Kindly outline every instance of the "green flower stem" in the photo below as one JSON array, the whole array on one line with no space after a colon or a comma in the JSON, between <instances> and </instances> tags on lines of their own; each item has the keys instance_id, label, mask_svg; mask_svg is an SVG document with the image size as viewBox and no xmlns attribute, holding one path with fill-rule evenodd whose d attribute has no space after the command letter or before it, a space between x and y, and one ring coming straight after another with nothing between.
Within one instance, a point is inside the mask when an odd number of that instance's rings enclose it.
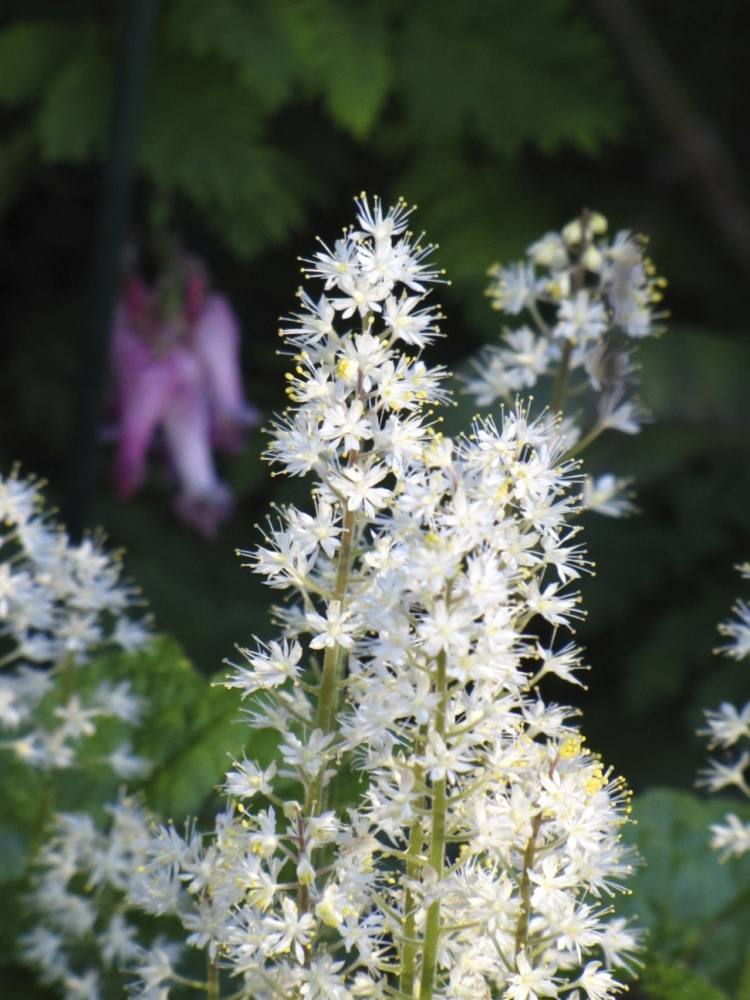
<instances>
[{"instance_id":1,"label":"green flower stem","mask_svg":"<svg viewBox=\"0 0 750 1000\"><path fill-rule=\"evenodd\" d=\"M551 340L552 332L549 326L542 317L536 302L533 299L529 302L528 307L529 311L537 326L541 333L549 339Z\"/></svg>"},{"instance_id":2,"label":"green flower stem","mask_svg":"<svg viewBox=\"0 0 750 1000\"><path fill-rule=\"evenodd\" d=\"M174 973L169 976L171 983L185 986L187 988L202 992L205 992L207 988L207 982L178 975Z\"/></svg>"},{"instance_id":3,"label":"green flower stem","mask_svg":"<svg viewBox=\"0 0 750 1000\"><path fill-rule=\"evenodd\" d=\"M445 776L434 781L432 788L432 828L429 860L438 884L443 877L447 804L447 782ZM432 1000L436 974L438 948L440 933L440 901L439 896L429 906L426 919L422 971L419 1000ZM444 651L438 655L435 686L439 698L435 716L435 732L441 739L445 737L448 694L446 656Z\"/></svg>"},{"instance_id":4,"label":"green flower stem","mask_svg":"<svg viewBox=\"0 0 750 1000\"><path fill-rule=\"evenodd\" d=\"M542 822L542 815L540 811L532 822L532 830L524 852L523 861L523 872L520 887L520 893L521 903L515 937L515 954L518 955L524 948L527 940L530 911L531 884L530 879L530 872L534 863L537 844L537 840Z\"/></svg>"},{"instance_id":5,"label":"green flower stem","mask_svg":"<svg viewBox=\"0 0 750 1000\"><path fill-rule=\"evenodd\" d=\"M403 933L404 939L401 958L400 991L409 997L413 996L418 945L416 938L416 923L417 901L408 885L420 876L420 859L423 847L423 836L420 815L415 815L411 826L406 864L407 885L404 891L404 903L403 912L404 916ZM421 727L414 745L414 756L419 757L423 750L426 728ZM415 767L415 785L424 785L424 769L418 763Z\"/></svg>"},{"instance_id":6,"label":"green flower stem","mask_svg":"<svg viewBox=\"0 0 750 1000\"><path fill-rule=\"evenodd\" d=\"M531 910L531 884L530 873L534 865L540 831L544 821L541 809L533 819L529 839L526 845L523 858L523 871L520 886L521 905L515 935L515 955L519 954L526 946L528 935L528 929ZM559 760L559 755L551 763L549 769L549 777L553 776Z\"/></svg>"},{"instance_id":7,"label":"green flower stem","mask_svg":"<svg viewBox=\"0 0 750 1000\"><path fill-rule=\"evenodd\" d=\"M220 994L220 990L219 969L215 962L208 960L206 992L207 1000L219 1000Z\"/></svg>"},{"instance_id":8,"label":"green flower stem","mask_svg":"<svg viewBox=\"0 0 750 1000\"><path fill-rule=\"evenodd\" d=\"M317 709L316 726L327 734L334 730L338 705L340 674L344 651L343 647L335 645L326 648L324 656L322 676ZM347 509L344 514L338 558L335 587L332 600L339 601L343 610L351 569L355 515ZM323 786L323 766L311 785L307 813L320 813L326 809L326 790Z\"/></svg>"},{"instance_id":9,"label":"green flower stem","mask_svg":"<svg viewBox=\"0 0 750 1000\"><path fill-rule=\"evenodd\" d=\"M569 340L564 346L560 363L555 379L551 407L553 413L558 413L562 410L566 392L569 369L573 345Z\"/></svg>"},{"instance_id":10,"label":"green flower stem","mask_svg":"<svg viewBox=\"0 0 750 1000\"><path fill-rule=\"evenodd\" d=\"M584 451L590 444L600 436L604 429L601 423L597 422L566 454L564 458L569 459L578 455Z\"/></svg>"}]
</instances>

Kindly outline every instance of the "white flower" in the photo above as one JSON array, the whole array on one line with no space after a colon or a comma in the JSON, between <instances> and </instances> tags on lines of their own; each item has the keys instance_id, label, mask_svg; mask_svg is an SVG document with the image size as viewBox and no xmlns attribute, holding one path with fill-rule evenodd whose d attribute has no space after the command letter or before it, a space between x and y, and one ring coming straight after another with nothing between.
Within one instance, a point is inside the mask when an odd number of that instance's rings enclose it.
<instances>
[{"instance_id":1,"label":"white flower","mask_svg":"<svg viewBox=\"0 0 750 1000\"><path fill-rule=\"evenodd\" d=\"M587 963L576 984L582 988L589 1000L608 1000L622 989L622 985L608 972L601 967L601 962L595 961Z\"/></svg>"},{"instance_id":2,"label":"white flower","mask_svg":"<svg viewBox=\"0 0 750 1000\"><path fill-rule=\"evenodd\" d=\"M309 644L311 649L319 649L327 647L340 646L349 649L353 646L355 633L358 627L358 623L352 611L342 608L341 601L331 601L326 610L325 619L318 612L309 612L306 617L307 624L311 631L317 632Z\"/></svg>"},{"instance_id":3,"label":"white flower","mask_svg":"<svg viewBox=\"0 0 750 1000\"><path fill-rule=\"evenodd\" d=\"M746 792L750 797L750 789L745 780L744 773L750 763L750 753L744 751L736 760L729 762L723 762L715 760L709 761L708 765L701 773L700 784L706 787L709 791L714 792L730 786L735 786Z\"/></svg>"},{"instance_id":4,"label":"white flower","mask_svg":"<svg viewBox=\"0 0 750 1000\"><path fill-rule=\"evenodd\" d=\"M503 337L510 349L500 349L499 354L499 362L507 372L508 381L514 389L531 388L536 384L538 377L546 373L550 367L552 350L549 342L542 336L537 335L530 327L525 326L515 330L506 332Z\"/></svg>"},{"instance_id":5,"label":"white flower","mask_svg":"<svg viewBox=\"0 0 750 1000\"><path fill-rule=\"evenodd\" d=\"M622 400L621 390L610 394L604 394L600 402L598 418L600 430L613 429L628 434L636 434L647 417L643 409L636 400Z\"/></svg>"},{"instance_id":6,"label":"white flower","mask_svg":"<svg viewBox=\"0 0 750 1000\"><path fill-rule=\"evenodd\" d=\"M254 762L246 759L240 762L235 761L233 769L227 773L224 787L228 795L245 799L250 799L257 795L268 795L272 793L273 786L272 782L277 770L275 761L264 770Z\"/></svg>"},{"instance_id":7,"label":"white flower","mask_svg":"<svg viewBox=\"0 0 750 1000\"><path fill-rule=\"evenodd\" d=\"M505 267L495 266L489 272L494 279L488 291L493 300L493 307L511 315L516 315L523 311L535 298L536 286L534 267L530 264L520 263Z\"/></svg>"},{"instance_id":8,"label":"white flower","mask_svg":"<svg viewBox=\"0 0 750 1000\"><path fill-rule=\"evenodd\" d=\"M25 479L20 479L15 469L8 478L0 477L0 523L23 525L28 523L37 512L40 501L39 482L33 478Z\"/></svg>"},{"instance_id":9,"label":"white flower","mask_svg":"<svg viewBox=\"0 0 750 1000\"><path fill-rule=\"evenodd\" d=\"M274 610L283 634L243 649L226 684L253 698L246 713L251 726L276 730L278 765L247 757L233 761L222 788L231 799L210 834L133 822L130 837L66 833L55 845L69 871L96 887L117 885L133 906L181 923L187 941L243 979L242 989L261 1000L291 995L313 1000L385 999L414 940L411 983L432 971L424 964L439 936L433 993L465 1000L534 1000L605 989L608 972L589 960L615 918L599 898L620 890L633 864L620 838L628 801L625 789L585 747L572 722L574 710L543 702L539 685L548 673L576 683L582 653L559 635L580 613L572 583L589 567L569 517L580 510L581 478L566 455L574 435L519 405L452 441L436 432L434 407L446 398L442 372L399 350L404 343L420 348L436 335L439 312L424 304L425 285L441 278L428 259L432 248L406 230L410 209L402 202L390 211L363 197L356 227L307 261L306 274L329 290L331 300L302 293L300 311L281 332L295 361L287 379L290 408L273 427L267 457L289 475L312 474L311 503L278 507L259 547L242 552L252 569L288 598ZM547 376L565 354L576 378L585 359L552 339L550 318L569 291L579 249L572 243L562 262L549 247L530 263L502 274L504 303L548 330L509 332L501 349L510 384L520 387ZM342 808L330 782L350 765L361 792L349 809ZM163 994L173 975L168 964L142 983ZM608 945L612 954L626 953L635 939L619 929ZM593 291L606 262L586 278ZM60 896L59 877L47 900Z\"/></svg>"},{"instance_id":10,"label":"white flower","mask_svg":"<svg viewBox=\"0 0 750 1000\"><path fill-rule=\"evenodd\" d=\"M68 973L67 955L64 950L64 938L62 934L52 930L43 924L36 924L31 930L20 937L21 954L26 962L38 967L43 981L50 983L58 982L66 977Z\"/></svg>"},{"instance_id":11,"label":"white flower","mask_svg":"<svg viewBox=\"0 0 750 1000\"><path fill-rule=\"evenodd\" d=\"M355 511L361 509L368 517L372 517L376 510L384 506L391 494L390 490L375 485L384 479L388 471L385 467L378 465L373 465L366 469L356 465L345 469L342 473L331 477L331 486L345 498L348 510Z\"/></svg>"},{"instance_id":12,"label":"white flower","mask_svg":"<svg viewBox=\"0 0 750 1000\"><path fill-rule=\"evenodd\" d=\"M571 596L560 593L560 585L556 583L549 583L542 590L536 580L532 581L524 587L525 597L529 608L540 615L553 625L565 625L570 617L580 617L580 612L577 607L578 599L576 595Z\"/></svg>"},{"instance_id":13,"label":"white flower","mask_svg":"<svg viewBox=\"0 0 750 1000\"><path fill-rule=\"evenodd\" d=\"M174 974L173 963L176 957L174 946L169 946L162 942L157 942L149 949L142 949L138 955L138 959L132 966L133 974L137 975L142 991L152 991L161 987L172 978Z\"/></svg>"},{"instance_id":14,"label":"white flower","mask_svg":"<svg viewBox=\"0 0 750 1000\"><path fill-rule=\"evenodd\" d=\"M90 969L80 975L68 974L63 981L63 985L66 992L66 1000L99 1000L100 994L100 979L97 970Z\"/></svg>"},{"instance_id":15,"label":"white flower","mask_svg":"<svg viewBox=\"0 0 750 1000\"><path fill-rule=\"evenodd\" d=\"M101 714L113 716L134 726L139 724L145 705L144 698L134 693L131 685L127 680L115 685L105 679L98 686L94 694L94 705L100 710Z\"/></svg>"},{"instance_id":16,"label":"white flower","mask_svg":"<svg viewBox=\"0 0 750 1000\"><path fill-rule=\"evenodd\" d=\"M731 747L742 738L750 738L750 701L740 711L732 704L724 702L717 711L706 711L707 729L699 731L701 735L709 735L711 739L711 746Z\"/></svg>"},{"instance_id":17,"label":"white flower","mask_svg":"<svg viewBox=\"0 0 750 1000\"><path fill-rule=\"evenodd\" d=\"M323 769L326 762L326 756L334 739L333 735L324 733L321 729L316 729L310 735L306 742L299 739L292 732L285 735L281 750L284 762L291 767L298 769L305 775L309 777L315 777Z\"/></svg>"},{"instance_id":18,"label":"white flower","mask_svg":"<svg viewBox=\"0 0 750 1000\"><path fill-rule=\"evenodd\" d=\"M518 971L509 977L508 986L503 996L509 1000L537 1000L541 997L558 997L558 988L546 969L539 967L535 968L531 966L524 952L520 952L516 959L516 966Z\"/></svg>"},{"instance_id":19,"label":"white flower","mask_svg":"<svg viewBox=\"0 0 750 1000\"><path fill-rule=\"evenodd\" d=\"M101 708L95 706L90 708L84 706L79 695L75 694L69 699L67 703L54 709L54 715L62 721L61 736L75 740L85 736L92 736L96 730L96 726L93 720L102 714Z\"/></svg>"},{"instance_id":20,"label":"white flower","mask_svg":"<svg viewBox=\"0 0 750 1000\"><path fill-rule=\"evenodd\" d=\"M389 285L373 284L364 273L356 277L346 276L339 284L339 289L344 293L343 297L333 298L333 305L336 310L341 312L342 319L349 319L357 311L362 318L373 312L380 312L382 300L388 295Z\"/></svg>"},{"instance_id":21,"label":"white flower","mask_svg":"<svg viewBox=\"0 0 750 1000\"><path fill-rule=\"evenodd\" d=\"M587 475L584 480L582 499L583 506L587 509L611 517L620 517L625 516L633 512L635 508L626 491L630 484L631 480L616 477L611 474L605 474L595 478Z\"/></svg>"},{"instance_id":22,"label":"white flower","mask_svg":"<svg viewBox=\"0 0 750 1000\"><path fill-rule=\"evenodd\" d=\"M116 912L112 917L106 929L98 935L98 942L102 952L102 956L106 965L126 965L141 952L136 940L137 932L135 927L127 922L122 913Z\"/></svg>"},{"instance_id":23,"label":"white flower","mask_svg":"<svg viewBox=\"0 0 750 1000\"><path fill-rule=\"evenodd\" d=\"M415 307L423 300L419 297L403 295L400 299L390 296L386 299L383 315L384 323L392 333L394 337L408 344L421 348L427 345L433 341L438 331L437 323L440 317L438 313L432 308L419 309Z\"/></svg>"},{"instance_id":24,"label":"white flower","mask_svg":"<svg viewBox=\"0 0 750 1000\"><path fill-rule=\"evenodd\" d=\"M559 233L549 232L528 247L528 254L536 264L555 271L564 268L569 262L568 254L563 240Z\"/></svg>"},{"instance_id":25,"label":"white flower","mask_svg":"<svg viewBox=\"0 0 750 1000\"><path fill-rule=\"evenodd\" d=\"M144 757L134 753L131 743L123 740L106 758L108 764L115 774L125 780L131 780L147 775L152 767L152 763Z\"/></svg>"},{"instance_id":26,"label":"white flower","mask_svg":"<svg viewBox=\"0 0 750 1000\"><path fill-rule=\"evenodd\" d=\"M269 955L284 953L291 949L300 964L304 961L305 953L304 949L309 944L315 925L314 917L308 913L300 915L297 907L293 900L287 897L282 900L282 914L277 917L269 916L265 918L264 924L267 934L265 949Z\"/></svg>"},{"instance_id":27,"label":"white flower","mask_svg":"<svg viewBox=\"0 0 750 1000\"><path fill-rule=\"evenodd\" d=\"M355 399L348 405L339 403L327 412L323 423L320 429L320 435L323 440L330 441L336 445L343 444L344 454L359 449L361 441L372 438L373 432L370 420L363 416L365 410L361 399Z\"/></svg>"},{"instance_id":28,"label":"white flower","mask_svg":"<svg viewBox=\"0 0 750 1000\"><path fill-rule=\"evenodd\" d=\"M558 321L554 329L554 335L559 338L579 344L584 344L590 341L596 341L607 330L608 320L605 308L600 302L592 301L589 292L585 290L579 290L573 299L566 299L560 305L558 313Z\"/></svg>"},{"instance_id":29,"label":"white flower","mask_svg":"<svg viewBox=\"0 0 750 1000\"><path fill-rule=\"evenodd\" d=\"M710 829L712 835L711 846L714 850L721 851L722 861L731 856L738 857L750 851L750 823L743 823L734 813L728 813L725 818L724 824L713 824Z\"/></svg>"},{"instance_id":30,"label":"white flower","mask_svg":"<svg viewBox=\"0 0 750 1000\"><path fill-rule=\"evenodd\" d=\"M258 690L280 686L289 680L296 681L300 672L300 663L302 656L302 646L297 642L283 639L279 641L273 640L266 645L260 642L255 650L250 650L243 647L237 647L240 653L250 665L250 669L225 661L234 668L234 674L224 682L227 688L240 688L243 698Z\"/></svg>"},{"instance_id":31,"label":"white flower","mask_svg":"<svg viewBox=\"0 0 750 1000\"><path fill-rule=\"evenodd\" d=\"M414 210L401 198L384 214L381 200L379 196L374 196L372 208L366 195L363 191L355 200L357 208L357 220L363 232L372 236L375 241L389 240L405 231L409 217Z\"/></svg>"},{"instance_id":32,"label":"white flower","mask_svg":"<svg viewBox=\"0 0 750 1000\"><path fill-rule=\"evenodd\" d=\"M11 730L18 729L19 725L29 716L30 708L21 700L13 678L4 678L0 679L0 724L4 729Z\"/></svg>"},{"instance_id":33,"label":"white flower","mask_svg":"<svg viewBox=\"0 0 750 1000\"><path fill-rule=\"evenodd\" d=\"M738 601L733 608L736 618L720 625L719 630L722 635L726 636L731 640L727 645L720 647L720 651L725 653L735 659L740 660L750 655L750 605L742 601Z\"/></svg>"}]
</instances>

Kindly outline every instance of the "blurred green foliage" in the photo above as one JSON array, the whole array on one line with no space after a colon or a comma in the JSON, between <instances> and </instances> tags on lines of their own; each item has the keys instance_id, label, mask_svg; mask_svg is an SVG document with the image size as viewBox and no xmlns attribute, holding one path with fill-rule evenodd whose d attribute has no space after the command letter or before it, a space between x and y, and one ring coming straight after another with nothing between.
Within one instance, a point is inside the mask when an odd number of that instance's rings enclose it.
<instances>
[{"instance_id":1,"label":"blurred green foliage","mask_svg":"<svg viewBox=\"0 0 750 1000\"><path fill-rule=\"evenodd\" d=\"M288 109L322 105L327 132L332 126L356 140L369 140L377 154L408 165L409 187L419 191L442 176L441 191L454 191L455 156L466 170L481 151L511 160L528 142L549 153L564 145L591 153L617 134L624 119L624 101L606 45L569 0L546 0L531 7L520 0L505 0L496 4L367 0L355 5L337 0L170 0L162 5L138 158L140 168L159 196L183 196L202 212L235 253L251 257L299 226L310 203L332 193L326 175L333 149L325 150L327 136L302 127L296 137L274 135L274 121ZM94 3L76 19L68 15L15 21L0 34L0 103L25 110L9 142L29 133L43 163L76 163L104 155L118 38L117 26ZM463 183L460 219L449 227L457 239L470 228L483 192Z\"/></svg>"},{"instance_id":2,"label":"blurred green foliage","mask_svg":"<svg viewBox=\"0 0 750 1000\"><path fill-rule=\"evenodd\" d=\"M721 821L730 810L744 822L750 821L750 806L717 797L705 802L688 793L661 788L653 789L636 799L629 836L646 862L628 886L634 891L617 909L632 915L638 924L647 929L645 969L638 988L655 1000L720 1000L727 995L741 1000L746 996L746 977L750 962L748 935L750 928L750 857L720 863L716 854L708 849L711 824Z\"/></svg>"}]
</instances>

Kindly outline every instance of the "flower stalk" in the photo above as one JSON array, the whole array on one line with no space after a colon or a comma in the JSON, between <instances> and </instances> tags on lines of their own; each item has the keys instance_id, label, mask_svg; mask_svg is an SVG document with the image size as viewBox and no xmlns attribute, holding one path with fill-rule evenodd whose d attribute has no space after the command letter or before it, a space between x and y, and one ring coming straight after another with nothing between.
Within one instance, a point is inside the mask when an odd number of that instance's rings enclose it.
<instances>
[{"instance_id":1,"label":"flower stalk","mask_svg":"<svg viewBox=\"0 0 750 1000\"><path fill-rule=\"evenodd\" d=\"M411 821L406 859L406 877L404 889L403 916L403 940L401 953L400 988L401 993L409 997L413 996L417 955L420 942L416 936L416 911L419 904L412 888L421 873L419 861L424 847L424 838L420 810L417 806L417 811ZM423 726L416 738L413 750L415 759L419 760L424 751L425 730ZM425 783L424 768L418 763L414 769L415 784L420 789Z\"/></svg>"},{"instance_id":2,"label":"flower stalk","mask_svg":"<svg viewBox=\"0 0 750 1000\"><path fill-rule=\"evenodd\" d=\"M440 896L444 865L447 801L447 783L445 773L433 781L431 792L432 800L430 851L429 855L431 872L435 879L435 897L430 903L427 911L420 992L420 1000L431 1000L434 991L439 941L441 929ZM436 664L435 690L438 697L434 723L434 731L441 741L445 739L448 695L448 685L446 655L444 651L439 654Z\"/></svg>"}]
</instances>

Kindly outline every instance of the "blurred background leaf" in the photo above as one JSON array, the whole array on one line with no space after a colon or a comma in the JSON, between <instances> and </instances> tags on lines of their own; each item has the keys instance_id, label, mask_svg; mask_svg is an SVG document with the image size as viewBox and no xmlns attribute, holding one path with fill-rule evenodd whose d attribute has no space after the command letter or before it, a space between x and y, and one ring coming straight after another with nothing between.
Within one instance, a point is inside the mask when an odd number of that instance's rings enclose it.
<instances>
[{"instance_id":1,"label":"blurred background leaf","mask_svg":"<svg viewBox=\"0 0 750 1000\"><path fill-rule=\"evenodd\" d=\"M748 945L750 926L750 857L720 863L716 854L708 849L710 824L721 821L728 810L735 812L744 823L750 820L750 806L716 798L705 802L690 794L657 787L636 798L629 838L649 863L641 867L629 886L634 892L617 906L620 912L633 914L639 925L647 929L648 957L639 988L656 1000L714 998L705 979L735 998L750 952ZM702 976L705 993L699 993ZM684 993L675 990L681 982Z\"/></svg>"}]
</instances>

